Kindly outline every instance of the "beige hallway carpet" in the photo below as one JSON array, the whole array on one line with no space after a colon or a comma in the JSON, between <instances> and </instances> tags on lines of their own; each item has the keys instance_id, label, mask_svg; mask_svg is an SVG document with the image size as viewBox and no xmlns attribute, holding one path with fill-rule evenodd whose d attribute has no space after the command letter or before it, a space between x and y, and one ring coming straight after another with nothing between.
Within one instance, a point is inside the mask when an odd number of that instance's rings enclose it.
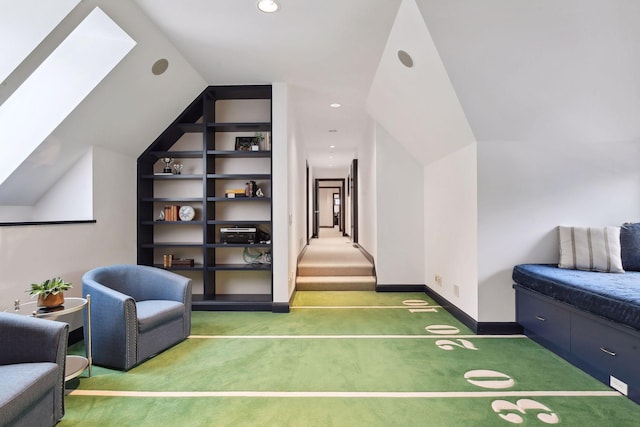
<instances>
[{"instance_id":1,"label":"beige hallway carpet","mask_svg":"<svg viewBox=\"0 0 640 427\"><path fill-rule=\"evenodd\" d=\"M374 266L364 255L347 237L343 237L338 229L321 228L319 238L312 239L310 243L298 264L298 274L296 282L296 290L375 290L376 279Z\"/></svg>"}]
</instances>

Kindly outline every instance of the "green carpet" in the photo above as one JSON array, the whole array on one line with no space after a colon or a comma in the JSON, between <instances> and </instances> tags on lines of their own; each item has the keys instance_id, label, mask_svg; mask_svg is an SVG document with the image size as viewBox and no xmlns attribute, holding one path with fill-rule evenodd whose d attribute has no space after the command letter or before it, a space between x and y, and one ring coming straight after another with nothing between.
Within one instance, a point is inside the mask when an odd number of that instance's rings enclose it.
<instances>
[{"instance_id":1,"label":"green carpet","mask_svg":"<svg viewBox=\"0 0 640 427\"><path fill-rule=\"evenodd\" d=\"M637 426L640 419L640 407L525 337L478 337L423 294L358 292L298 292L290 314L227 312L193 312L192 337L128 372L124 373L94 366L92 378L83 377L67 383L66 414L60 426L447 426L547 425L582 426ZM81 351L81 343L71 350Z\"/></svg>"}]
</instances>

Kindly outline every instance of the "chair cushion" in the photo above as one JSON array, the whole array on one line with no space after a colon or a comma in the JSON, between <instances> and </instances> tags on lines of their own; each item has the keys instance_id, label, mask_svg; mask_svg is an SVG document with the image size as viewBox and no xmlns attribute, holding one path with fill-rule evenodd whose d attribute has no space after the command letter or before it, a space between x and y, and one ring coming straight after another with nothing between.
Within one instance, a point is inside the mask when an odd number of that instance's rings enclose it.
<instances>
[{"instance_id":1,"label":"chair cushion","mask_svg":"<svg viewBox=\"0 0 640 427\"><path fill-rule=\"evenodd\" d=\"M181 318L185 312L185 308L184 304L179 302L166 300L148 300L136 302L136 308L138 320L138 328L141 333L155 328L170 321Z\"/></svg>"},{"instance_id":2,"label":"chair cushion","mask_svg":"<svg viewBox=\"0 0 640 427\"><path fill-rule=\"evenodd\" d=\"M0 366L0 378L2 378L2 387L0 387L0 424L4 424L14 419L38 401L48 392L56 386L56 382L58 375L58 365L50 362L40 362L38 363L25 363Z\"/></svg>"}]
</instances>

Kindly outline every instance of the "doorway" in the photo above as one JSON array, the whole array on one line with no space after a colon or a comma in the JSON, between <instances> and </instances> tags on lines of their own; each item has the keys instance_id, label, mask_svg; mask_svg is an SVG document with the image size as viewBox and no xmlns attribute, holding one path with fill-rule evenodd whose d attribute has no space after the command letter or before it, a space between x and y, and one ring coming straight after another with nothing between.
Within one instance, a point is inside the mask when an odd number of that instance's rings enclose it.
<instances>
[{"instance_id":1,"label":"doorway","mask_svg":"<svg viewBox=\"0 0 640 427\"><path fill-rule=\"evenodd\" d=\"M341 178L325 178L315 180L314 197L313 234L313 238L320 238L320 228L337 230L341 235L346 236L345 227L345 211L344 207L345 193L345 179Z\"/></svg>"}]
</instances>

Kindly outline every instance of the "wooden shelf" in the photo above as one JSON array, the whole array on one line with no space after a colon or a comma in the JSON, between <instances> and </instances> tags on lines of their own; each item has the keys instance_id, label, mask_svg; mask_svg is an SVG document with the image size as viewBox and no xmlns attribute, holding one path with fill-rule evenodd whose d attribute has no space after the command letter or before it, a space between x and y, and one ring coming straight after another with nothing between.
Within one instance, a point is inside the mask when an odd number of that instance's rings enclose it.
<instances>
[{"instance_id":1,"label":"wooden shelf","mask_svg":"<svg viewBox=\"0 0 640 427\"><path fill-rule=\"evenodd\" d=\"M205 153L209 156L219 157L238 158L266 158L271 157L271 151L266 150L254 151L247 151L235 150L231 151L217 150L210 150Z\"/></svg>"},{"instance_id":2,"label":"wooden shelf","mask_svg":"<svg viewBox=\"0 0 640 427\"><path fill-rule=\"evenodd\" d=\"M209 267L208 266L208 270L213 271L217 270L234 271L271 271L273 265L269 264L216 264L215 266Z\"/></svg>"},{"instance_id":3,"label":"wooden shelf","mask_svg":"<svg viewBox=\"0 0 640 427\"><path fill-rule=\"evenodd\" d=\"M268 174L207 174L207 179L233 180L270 180L272 175Z\"/></svg>"},{"instance_id":4,"label":"wooden shelf","mask_svg":"<svg viewBox=\"0 0 640 427\"><path fill-rule=\"evenodd\" d=\"M253 131L257 132L262 131L271 131L271 123L267 122L241 122L237 123L225 122L218 123L212 122L214 123L207 123L207 128L214 129L218 132L242 132Z\"/></svg>"},{"instance_id":5,"label":"wooden shelf","mask_svg":"<svg viewBox=\"0 0 640 427\"><path fill-rule=\"evenodd\" d=\"M249 110L252 117L271 118L271 85L251 85L246 86L209 86L186 108L138 158L138 233L138 263L164 268L157 258L161 252L177 252L182 258L195 258L204 262L191 266L172 266L165 270L189 273L201 294L193 296L193 310L272 310L277 305L273 303L273 273L271 264L243 264L242 249L255 247L263 252L271 249L272 245L264 243L227 244L215 242L222 226L260 226L266 233L271 233L272 197L225 198L226 181L256 181L268 195L272 191L270 173L251 173L252 169L261 172L272 170L272 152L268 150L250 151L232 150L234 137L250 135L256 132L272 132L271 121L241 121ZM158 221L158 205L194 205L198 211L198 221ZM153 173L162 170L162 158L195 159L188 164L200 164L204 173L176 174L167 175ZM238 275L260 272L257 276L251 274L248 286ZM183 194L203 194L199 197L182 197ZM234 219L256 216L261 220ZM249 173L218 173L228 171Z\"/></svg>"}]
</instances>

